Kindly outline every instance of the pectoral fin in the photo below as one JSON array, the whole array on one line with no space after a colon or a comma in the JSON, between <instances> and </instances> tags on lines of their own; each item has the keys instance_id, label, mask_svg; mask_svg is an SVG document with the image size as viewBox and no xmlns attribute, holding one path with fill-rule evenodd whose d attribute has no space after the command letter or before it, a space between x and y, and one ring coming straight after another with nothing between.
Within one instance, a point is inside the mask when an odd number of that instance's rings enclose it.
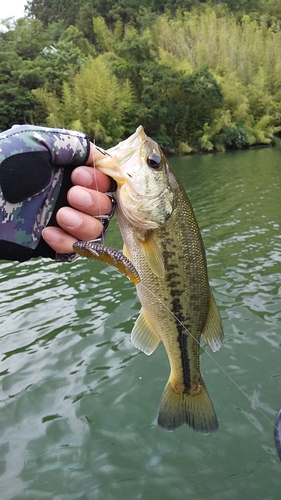
<instances>
[{"instance_id":1,"label":"pectoral fin","mask_svg":"<svg viewBox=\"0 0 281 500\"><path fill-rule=\"evenodd\" d=\"M157 347L160 341L160 339L152 327L143 309L141 311L132 331L131 336L131 340L134 346L148 355L151 355Z\"/></svg>"},{"instance_id":2,"label":"pectoral fin","mask_svg":"<svg viewBox=\"0 0 281 500\"><path fill-rule=\"evenodd\" d=\"M163 278L165 270L163 256L161 251L159 247L151 235L146 239L140 241L141 247L145 255L146 260L153 273L158 277Z\"/></svg>"},{"instance_id":3,"label":"pectoral fin","mask_svg":"<svg viewBox=\"0 0 281 500\"><path fill-rule=\"evenodd\" d=\"M223 328L221 318L211 290L210 289L209 307L207 319L204 328L203 332L202 332L205 339L212 351L215 352L219 350L222 344L223 340Z\"/></svg>"},{"instance_id":4,"label":"pectoral fin","mask_svg":"<svg viewBox=\"0 0 281 500\"><path fill-rule=\"evenodd\" d=\"M124 242L123 247L123 253L125 257L129 260L131 260L130 252L129 252L128 248Z\"/></svg>"}]
</instances>

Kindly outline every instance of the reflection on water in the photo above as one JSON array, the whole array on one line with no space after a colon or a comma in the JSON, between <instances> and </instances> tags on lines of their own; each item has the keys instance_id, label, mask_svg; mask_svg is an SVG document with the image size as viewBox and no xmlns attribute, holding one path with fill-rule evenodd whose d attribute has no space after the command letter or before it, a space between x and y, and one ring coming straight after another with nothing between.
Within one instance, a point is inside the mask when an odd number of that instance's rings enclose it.
<instances>
[{"instance_id":1,"label":"reflection on water","mask_svg":"<svg viewBox=\"0 0 281 500\"><path fill-rule=\"evenodd\" d=\"M281 407L281 308L280 149L264 149L245 152L171 159L172 163L185 186L195 210L206 246L210 279L224 322L225 344L215 355L206 348L201 357L202 370L220 422L220 432L214 435L202 436L185 427L169 434L156 426L158 404L169 373L168 361L162 345L150 358L136 351L130 341L130 333L139 309L134 286L116 271L96 262L81 259L70 265L41 260L18 264L4 262L0 264L1 365L0 468L1 499L7 500L140 499L148 500L189 498L199 500L277 499L280 494L280 463L274 447L273 424L277 410ZM122 246L116 222L112 221L107 242L117 248Z\"/></svg>"}]
</instances>

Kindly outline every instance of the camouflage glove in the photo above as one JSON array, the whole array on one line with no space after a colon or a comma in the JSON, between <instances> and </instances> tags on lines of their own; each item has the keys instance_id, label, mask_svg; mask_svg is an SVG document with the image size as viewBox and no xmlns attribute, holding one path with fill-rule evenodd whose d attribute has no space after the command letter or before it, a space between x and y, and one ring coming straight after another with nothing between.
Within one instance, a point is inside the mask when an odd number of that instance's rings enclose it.
<instances>
[{"instance_id":1,"label":"camouflage glove","mask_svg":"<svg viewBox=\"0 0 281 500\"><path fill-rule=\"evenodd\" d=\"M71 185L70 177L73 169L78 166L86 163L90 152L90 143L86 134L74 131L25 125L19 125L0 133L0 259L24 261L32 257L41 255L55 258L55 253L41 238L41 232L48 224L56 226L55 214L60 206L66 205L66 194Z\"/></svg>"}]
</instances>

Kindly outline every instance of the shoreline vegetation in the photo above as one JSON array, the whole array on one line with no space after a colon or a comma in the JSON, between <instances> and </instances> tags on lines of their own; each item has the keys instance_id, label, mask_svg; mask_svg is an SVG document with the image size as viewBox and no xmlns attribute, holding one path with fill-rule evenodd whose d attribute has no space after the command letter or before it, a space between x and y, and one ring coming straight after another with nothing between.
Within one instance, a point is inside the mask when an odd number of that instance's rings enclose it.
<instances>
[{"instance_id":1,"label":"shoreline vegetation","mask_svg":"<svg viewBox=\"0 0 281 500\"><path fill-rule=\"evenodd\" d=\"M179 0L172 5L170 1L153 2L129 0L124 8L122 1L107 0L105 8L100 0L28 0L25 18L4 20L6 28L0 34L0 131L17 123L28 123L82 130L103 147L107 148L132 134L141 123L147 134L159 143L166 154L179 155L241 149L281 144L281 0L267 1L263 0L215 2Z\"/></svg>"}]
</instances>

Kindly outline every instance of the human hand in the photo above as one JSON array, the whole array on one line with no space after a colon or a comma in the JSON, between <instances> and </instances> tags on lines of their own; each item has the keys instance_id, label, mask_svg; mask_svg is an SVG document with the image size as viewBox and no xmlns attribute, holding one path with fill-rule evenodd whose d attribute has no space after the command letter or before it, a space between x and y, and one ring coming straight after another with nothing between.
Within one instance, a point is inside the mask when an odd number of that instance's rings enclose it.
<instances>
[{"instance_id":1,"label":"human hand","mask_svg":"<svg viewBox=\"0 0 281 500\"><path fill-rule=\"evenodd\" d=\"M63 207L59 209L56 215L57 224L61 227L49 226L42 231L42 237L49 246L59 254L73 253L72 244L78 240L89 240L98 238L103 232L103 225L99 219L95 218L97 216L108 214L112 211L112 203L110 197L103 193L113 190L112 179L93 167L98 159L104 156L91 142L90 147L90 154L86 165L75 168L72 173L71 180L74 186L70 188L67 194L67 198L68 202L71 207Z\"/></svg>"}]
</instances>

